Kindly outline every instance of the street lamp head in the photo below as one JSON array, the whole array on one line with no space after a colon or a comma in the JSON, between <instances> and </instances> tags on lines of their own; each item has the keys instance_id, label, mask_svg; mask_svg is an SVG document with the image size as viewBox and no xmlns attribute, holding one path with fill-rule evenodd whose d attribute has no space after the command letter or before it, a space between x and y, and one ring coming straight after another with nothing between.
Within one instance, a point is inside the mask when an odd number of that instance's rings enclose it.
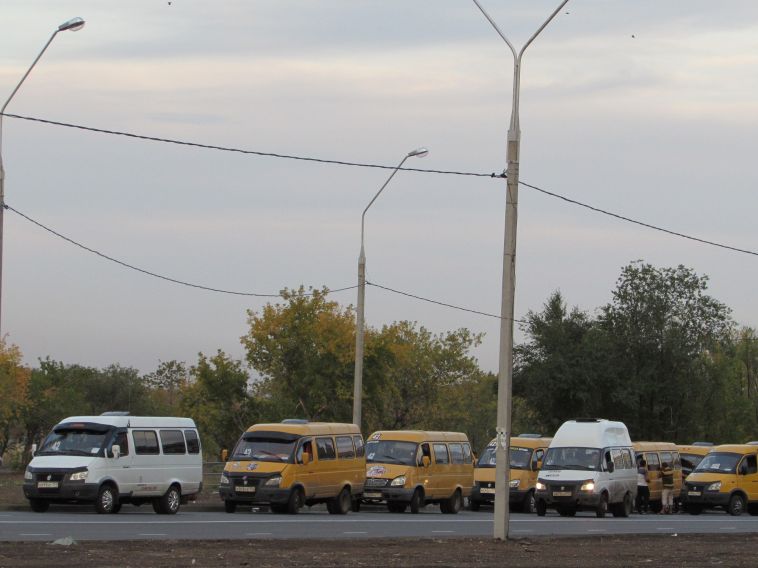
<instances>
[{"instance_id":1,"label":"street lamp head","mask_svg":"<svg viewBox=\"0 0 758 568\"><path fill-rule=\"evenodd\" d=\"M427 148L423 147L421 147L412 151L407 154L407 157L423 157L427 156L429 152Z\"/></svg>"},{"instance_id":2,"label":"street lamp head","mask_svg":"<svg viewBox=\"0 0 758 568\"><path fill-rule=\"evenodd\" d=\"M58 31L78 31L84 27L85 23L83 19L79 17L75 17L63 23L58 27Z\"/></svg>"}]
</instances>

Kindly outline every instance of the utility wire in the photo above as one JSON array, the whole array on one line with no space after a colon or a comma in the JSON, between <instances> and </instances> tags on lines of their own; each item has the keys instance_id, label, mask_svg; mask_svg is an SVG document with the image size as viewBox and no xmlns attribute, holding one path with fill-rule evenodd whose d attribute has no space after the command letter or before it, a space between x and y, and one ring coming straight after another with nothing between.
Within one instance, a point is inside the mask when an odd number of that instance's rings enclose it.
<instances>
[{"instance_id":1,"label":"utility wire","mask_svg":"<svg viewBox=\"0 0 758 568\"><path fill-rule=\"evenodd\" d=\"M328 164L389 170L395 170L395 166L325 159L267 152L204 144L97 128L87 126L13 114L3 113L2 116L23 120L105 134L114 135L149 141L160 142L206 149L239 153L243 154ZM740 248L697 237L651 224L600 208L579 201L525 182L519 181L520 185L535 190L544 194L598 213L650 229L703 244L754 256L758 256L758 252ZM506 178L505 172L499 174L414 168L404 167L399 170L425 173L492 178Z\"/></svg>"},{"instance_id":2,"label":"utility wire","mask_svg":"<svg viewBox=\"0 0 758 568\"><path fill-rule=\"evenodd\" d=\"M584 208L634 224L675 236L712 246L755 256L758 256L758 252L746 249L743 249L678 232L637 220L590 205L544 189L521 181L519 183L524 186L547 195Z\"/></svg>"},{"instance_id":3,"label":"utility wire","mask_svg":"<svg viewBox=\"0 0 758 568\"><path fill-rule=\"evenodd\" d=\"M251 150L198 143L173 139L156 137L120 131L110 130L26 116L4 113L2 116L51 125L77 129L97 133L121 136L135 139L166 143L185 146L244 154L327 164L390 170L399 169L394 166L318 158ZM403 167L398 170L425 173L494 178L501 177L503 174L467 172Z\"/></svg>"},{"instance_id":4,"label":"utility wire","mask_svg":"<svg viewBox=\"0 0 758 568\"><path fill-rule=\"evenodd\" d=\"M282 293L274 294L234 291L216 288L192 283L180 280L143 269L112 257L80 243L50 228L12 207L6 203L3 206L38 227L86 251L126 268L166 281L184 286L213 292L239 296L273 298L280 298ZM328 293L335 293L350 290L359 287L355 285L331 290L328 289ZM315 293L304 293L305 296L311 296Z\"/></svg>"}]
</instances>

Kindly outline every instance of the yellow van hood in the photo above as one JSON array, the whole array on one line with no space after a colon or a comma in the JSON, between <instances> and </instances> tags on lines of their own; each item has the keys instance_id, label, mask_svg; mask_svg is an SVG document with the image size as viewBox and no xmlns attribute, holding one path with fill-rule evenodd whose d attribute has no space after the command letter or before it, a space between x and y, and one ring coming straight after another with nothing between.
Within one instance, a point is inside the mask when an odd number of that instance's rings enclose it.
<instances>
[{"instance_id":1,"label":"yellow van hood","mask_svg":"<svg viewBox=\"0 0 758 568\"><path fill-rule=\"evenodd\" d=\"M392 479L401 475L409 475L409 466L400 464L386 464L373 462L375 463L366 463L366 478L379 478Z\"/></svg>"},{"instance_id":2,"label":"yellow van hood","mask_svg":"<svg viewBox=\"0 0 758 568\"><path fill-rule=\"evenodd\" d=\"M494 482L496 477L496 468L485 468L479 467L474 469L474 482ZM510 471L510 480L517 480L524 481L528 479L530 470L512 469Z\"/></svg>"},{"instance_id":3,"label":"yellow van hood","mask_svg":"<svg viewBox=\"0 0 758 568\"><path fill-rule=\"evenodd\" d=\"M702 472L695 472L697 473L692 473L686 477L686 481L697 483L708 483L722 481L722 482L731 480L734 476L733 474Z\"/></svg>"},{"instance_id":4,"label":"yellow van hood","mask_svg":"<svg viewBox=\"0 0 758 568\"><path fill-rule=\"evenodd\" d=\"M224 471L232 473L243 473L252 472L265 474L272 473L280 473L289 464L281 462L267 462L247 460L240 460L236 461L230 461L226 463Z\"/></svg>"}]
</instances>

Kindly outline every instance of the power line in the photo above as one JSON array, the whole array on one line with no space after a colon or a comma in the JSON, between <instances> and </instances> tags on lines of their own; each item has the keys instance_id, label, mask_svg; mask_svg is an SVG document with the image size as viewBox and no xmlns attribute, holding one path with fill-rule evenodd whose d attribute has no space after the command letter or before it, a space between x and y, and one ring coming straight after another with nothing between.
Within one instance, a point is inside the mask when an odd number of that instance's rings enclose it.
<instances>
[{"instance_id":1,"label":"power line","mask_svg":"<svg viewBox=\"0 0 758 568\"><path fill-rule=\"evenodd\" d=\"M251 150L192 142L144 135L133 133L98 128L75 124L13 114L3 113L2 116L51 125L82 130L92 132L119 136L148 141L159 142L191 147L244 154L327 164L388 170L396 170L395 166L327 159ZM468 172L404 167L398 170L403 171L409 171L423 173L493 178L502 177L502 174Z\"/></svg>"},{"instance_id":2,"label":"power line","mask_svg":"<svg viewBox=\"0 0 758 568\"><path fill-rule=\"evenodd\" d=\"M33 219L25 214L17 210L6 203L4 207L40 228L84 250L128 269L136 271L149 276L180 285L212 292L232 295L252 297L277 298L281 297L281 293L276 294L233 291L196 284L180 280L143 269L112 257L78 242ZM349 290L357 288L357 285L328 290L328 293L335 293ZM308 297L315 294L311 292L302 294Z\"/></svg>"},{"instance_id":3,"label":"power line","mask_svg":"<svg viewBox=\"0 0 758 568\"><path fill-rule=\"evenodd\" d=\"M739 248L689 235L637 220L590 205L521 181L519 184L547 195L584 208L631 223L668 234L712 246L755 256L758 256L758 252L746 249Z\"/></svg>"}]
</instances>

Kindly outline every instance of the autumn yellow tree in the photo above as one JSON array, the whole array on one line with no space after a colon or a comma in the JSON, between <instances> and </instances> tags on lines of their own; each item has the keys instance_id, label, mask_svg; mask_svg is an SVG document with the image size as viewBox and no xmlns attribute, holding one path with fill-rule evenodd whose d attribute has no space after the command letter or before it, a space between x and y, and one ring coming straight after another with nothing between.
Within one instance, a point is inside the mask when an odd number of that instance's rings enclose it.
<instances>
[{"instance_id":1,"label":"autumn yellow tree","mask_svg":"<svg viewBox=\"0 0 758 568\"><path fill-rule=\"evenodd\" d=\"M27 403L28 388L31 371L22 364L22 353L16 345L9 345L4 338L0 338L0 457L4 453L14 434L20 434L19 426L23 409Z\"/></svg>"}]
</instances>

